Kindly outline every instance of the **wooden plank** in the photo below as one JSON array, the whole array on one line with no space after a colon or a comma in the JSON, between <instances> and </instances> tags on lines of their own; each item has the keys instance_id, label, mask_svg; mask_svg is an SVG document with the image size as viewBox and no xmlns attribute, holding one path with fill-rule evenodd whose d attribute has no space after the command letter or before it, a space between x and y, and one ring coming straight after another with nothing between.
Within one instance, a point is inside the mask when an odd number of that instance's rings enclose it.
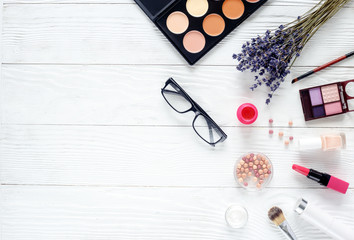
<instances>
[{"instance_id":1,"label":"wooden plank","mask_svg":"<svg viewBox=\"0 0 354 240\"><path fill-rule=\"evenodd\" d=\"M6 63L51 63L100 64L175 64L186 65L185 61L162 34L136 5L130 4L9 4L4 6L4 14L3 43L4 55L2 60ZM311 6L299 6L286 7L282 6L270 6L262 8L221 43L199 62L200 65L234 65L235 63L231 57L233 53L240 51L241 45L252 37L264 33L266 29L271 29L288 22L307 11ZM331 59L347 52L354 43L354 33L350 27L354 19L351 8L346 8L341 11L320 30L309 44L305 48L302 56L296 64L300 66L314 66L323 63L323 59ZM353 66L353 60L342 63L346 66Z\"/></svg>"},{"instance_id":2,"label":"wooden plank","mask_svg":"<svg viewBox=\"0 0 354 240\"><path fill-rule=\"evenodd\" d=\"M182 66L138 66L134 65L120 66L47 65L19 65L7 64L3 65L3 94L2 98L5 103L2 108L2 121L6 124L81 124L92 125L189 125L192 119L176 113L165 103L160 91L168 77L173 76L190 95L197 102L222 126L241 126L236 117L235 113L239 105L245 102L253 102L259 109L259 118L253 126L268 126L268 118L274 118L274 126L288 127L288 120L294 121L294 127L354 127L350 113L324 119L307 122L304 121L298 90L304 88L337 81L344 81L352 78L353 68L336 67L344 63L340 63L334 67L325 70L294 85L289 84L290 79L309 70L311 68L294 67L292 74L279 90L268 107L265 103L267 89L263 87L253 92L248 89L252 82L252 74L239 72L232 67L210 66L199 66L198 71L194 68L186 68Z\"/></svg>"},{"instance_id":3,"label":"wooden plank","mask_svg":"<svg viewBox=\"0 0 354 240\"><path fill-rule=\"evenodd\" d=\"M156 240L173 239L217 240L222 239L258 239L263 235L270 239L284 239L282 233L268 220L267 211L274 205L279 206L283 211L292 228L299 239L329 240L329 237L297 216L293 209L295 202L299 197L303 197L327 213L332 214L341 222L353 231L354 191L352 190L345 196L339 196L322 190L284 189L275 189L257 194L247 194L240 189L169 188L115 188L75 187L2 186L2 240L43 239L51 240L58 239L82 239L103 240L123 239L127 240L146 239ZM245 206L249 214L248 224L242 229L234 230L229 228L224 219L224 213L230 204L239 204Z\"/></svg>"},{"instance_id":4,"label":"wooden plank","mask_svg":"<svg viewBox=\"0 0 354 240\"><path fill-rule=\"evenodd\" d=\"M4 0L3 2L6 4L85 4L89 3L98 4L134 4L136 3L132 0ZM318 0L297 0L299 1L291 0L270 0L264 5L267 6L267 5L274 6L313 6L319 2ZM350 2L349 2L346 7L353 7L354 5Z\"/></svg>"},{"instance_id":5,"label":"wooden plank","mask_svg":"<svg viewBox=\"0 0 354 240\"><path fill-rule=\"evenodd\" d=\"M264 153L273 161L275 174L269 187L308 188L322 188L320 185L293 171L290 166L295 163L330 173L351 183L354 182L353 170L354 136L352 129L337 129L330 131L318 128L314 129L296 128L284 131L286 140L292 134L296 140L287 148L277 134L280 130L274 127L275 135L270 138L267 128L223 128L229 137L226 141L215 148L211 147L198 138L191 127L161 127L133 126L129 127L107 126L14 126L4 125L1 137L1 166L0 172L3 184L44 184L77 185L152 186L192 186L215 187L223 186L232 187L236 186L233 174L234 164L239 157L249 151L255 151ZM297 142L298 137L314 137L324 133L345 131L347 135L347 149L340 152L323 152L319 150L298 152Z\"/></svg>"}]
</instances>

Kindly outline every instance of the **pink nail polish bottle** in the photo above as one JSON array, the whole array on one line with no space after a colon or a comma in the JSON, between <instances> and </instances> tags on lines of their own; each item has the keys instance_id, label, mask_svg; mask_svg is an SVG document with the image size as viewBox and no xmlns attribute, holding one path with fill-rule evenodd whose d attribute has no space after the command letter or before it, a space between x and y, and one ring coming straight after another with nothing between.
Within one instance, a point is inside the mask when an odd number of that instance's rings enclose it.
<instances>
[{"instance_id":1,"label":"pink nail polish bottle","mask_svg":"<svg viewBox=\"0 0 354 240\"><path fill-rule=\"evenodd\" d=\"M321 148L324 151L338 150L346 147L346 140L345 133L340 133L338 134L328 134L315 138L308 138L300 139L299 141L299 145L300 149L317 149Z\"/></svg>"},{"instance_id":2,"label":"pink nail polish bottle","mask_svg":"<svg viewBox=\"0 0 354 240\"><path fill-rule=\"evenodd\" d=\"M255 122L258 116L258 111L256 107L253 104L249 103L244 103L238 108L237 113L237 117L240 122L247 125Z\"/></svg>"}]
</instances>

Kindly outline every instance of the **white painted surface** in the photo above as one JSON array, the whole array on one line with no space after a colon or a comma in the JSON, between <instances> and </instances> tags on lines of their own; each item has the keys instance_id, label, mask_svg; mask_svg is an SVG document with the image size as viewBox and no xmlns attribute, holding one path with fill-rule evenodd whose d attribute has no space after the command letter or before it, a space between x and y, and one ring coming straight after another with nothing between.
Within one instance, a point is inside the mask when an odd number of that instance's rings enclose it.
<instances>
[{"instance_id":1,"label":"white painted surface","mask_svg":"<svg viewBox=\"0 0 354 240\"><path fill-rule=\"evenodd\" d=\"M264 105L266 93L264 88L252 93L248 89L252 75L236 72L231 56L245 40L288 21L309 9L316 1L273 0L269 2L218 45L195 66L190 67L135 4L130 0L5 0L2 11L2 37L0 158L1 204L1 240L40 239L147 239L151 240L174 239L284 239L282 235L267 219L267 210L274 205L280 206L284 211L299 239L330 239L318 230L298 219L291 210L297 198L304 196L335 216L350 228L354 228L354 187L345 196L322 187L291 170L291 164L297 163L330 173L353 184L354 158L354 114L349 114L308 123L304 122L298 93L301 88L354 78L354 58L344 61L293 86L287 81L269 106ZM351 50L354 45L354 33L352 29L354 17L354 6L352 1L321 29L307 46L288 79ZM223 128L229 137L225 143L213 148L201 142L190 127L192 116L175 114L160 96L160 89L169 76L174 77L185 89ZM262 193L250 193L238 188L233 179L233 165L241 154L253 150L265 153L273 161L275 175L269 187ZM298 153L295 142L286 149L277 136L268 137L268 120L271 116L275 120L274 127L275 134L281 130L294 137L319 135L328 132L343 131L347 133L349 147L341 152L323 153L319 151ZM230 230L224 220L224 211L233 203L245 205L250 214L249 223L243 230ZM259 107L260 117L252 127L245 127L236 122L235 112L238 105L249 100ZM293 129L286 126L289 119L294 121Z\"/></svg>"}]
</instances>

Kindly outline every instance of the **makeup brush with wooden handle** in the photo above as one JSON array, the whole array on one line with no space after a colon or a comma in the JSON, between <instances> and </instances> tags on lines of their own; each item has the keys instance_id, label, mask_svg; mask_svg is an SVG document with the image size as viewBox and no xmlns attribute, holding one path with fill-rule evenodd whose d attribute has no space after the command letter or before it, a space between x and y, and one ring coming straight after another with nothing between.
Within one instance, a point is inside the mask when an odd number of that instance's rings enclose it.
<instances>
[{"instance_id":1,"label":"makeup brush with wooden handle","mask_svg":"<svg viewBox=\"0 0 354 240\"><path fill-rule=\"evenodd\" d=\"M291 240L295 240L297 239L289 224L285 218L282 211L279 207L272 207L268 212L268 216L271 221L283 231L287 237L287 238Z\"/></svg>"}]
</instances>

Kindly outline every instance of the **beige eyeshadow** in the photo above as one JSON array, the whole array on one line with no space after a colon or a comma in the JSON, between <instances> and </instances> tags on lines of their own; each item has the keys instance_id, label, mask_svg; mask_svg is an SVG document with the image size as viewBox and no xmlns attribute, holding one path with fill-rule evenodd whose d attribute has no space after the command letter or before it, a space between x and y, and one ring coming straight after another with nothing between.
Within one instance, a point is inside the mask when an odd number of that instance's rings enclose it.
<instances>
[{"instance_id":1,"label":"beige eyeshadow","mask_svg":"<svg viewBox=\"0 0 354 240\"><path fill-rule=\"evenodd\" d=\"M180 34L186 31L189 25L189 21L187 16L183 13L178 11L171 13L168 17L166 21L167 28L173 33L178 34Z\"/></svg>"},{"instance_id":2,"label":"beige eyeshadow","mask_svg":"<svg viewBox=\"0 0 354 240\"><path fill-rule=\"evenodd\" d=\"M224 31L225 27L225 22L223 18L220 15L216 14L211 14L207 16L206 16L203 22L203 28L206 33L211 36L217 36L221 34Z\"/></svg>"},{"instance_id":3,"label":"beige eyeshadow","mask_svg":"<svg viewBox=\"0 0 354 240\"><path fill-rule=\"evenodd\" d=\"M205 15L208 10L209 6L208 0L187 0L186 4L186 8L189 14L195 17L200 17L204 15Z\"/></svg>"},{"instance_id":4,"label":"beige eyeshadow","mask_svg":"<svg viewBox=\"0 0 354 240\"><path fill-rule=\"evenodd\" d=\"M242 1L243 0L225 0L222 6L222 10L224 14L227 18L232 19L232 20L240 18L244 13L245 9L245 7Z\"/></svg>"},{"instance_id":5,"label":"beige eyeshadow","mask_svg":"<svg viewBox=\"0 0 354 240\"><path fill-rule=\"evenodd\" d=\"M330 85L321 87L322 95L324 103L339 101L340 99L338 88L339 87L335 84Z\"/></svg>"},{"instance_id":6,"label":"beige eyeshadow","mask_svg":"<svg viewBox=\"0 0 354 240\"><path fill-rule=\"evenodd\" d=\"M197 53L203 50L205 46L206 41L204 36L201 32L194 30L189 32L184 36L183 43L183 44L186 50L191 53Z\"/></svg>"}]
</instances>

